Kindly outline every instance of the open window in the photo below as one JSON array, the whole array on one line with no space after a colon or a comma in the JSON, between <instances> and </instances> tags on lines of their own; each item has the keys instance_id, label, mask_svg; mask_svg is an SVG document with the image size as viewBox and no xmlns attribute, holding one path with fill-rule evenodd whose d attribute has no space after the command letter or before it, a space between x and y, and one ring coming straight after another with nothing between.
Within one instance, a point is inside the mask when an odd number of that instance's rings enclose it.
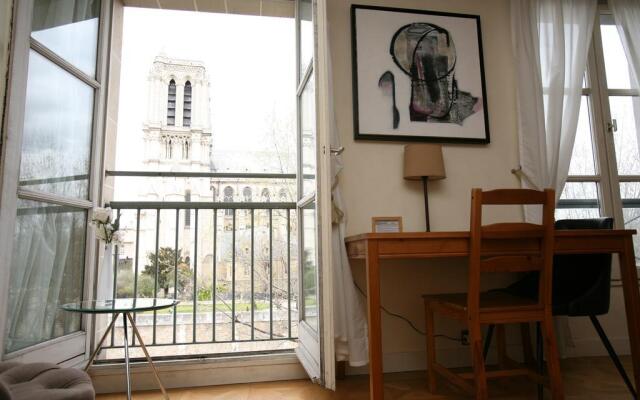
<instances>
[{"instance_id":1,"label":"open window","mask_svg":"<svg viewBox=\"0 0 640 400\"><path fill-rule=\"evenodd\" d=\"M91 298L96 248L89 222L89 210L95 206L100 196L103 116L102 111L105 99L105 79L106 39L110 9L108 1L90 0L55 1L43 0L15 1L15 28L13 33L7 118L8 131L3 144L3 185L0 214L0 253L4 261L0 267L0 336L0 357L4 359L49 361L59 363L83 358L89 345L86 333L91 330L90 321L77 314L68 313L60 309L61 304Z\"/></svg>"}]
</instances>

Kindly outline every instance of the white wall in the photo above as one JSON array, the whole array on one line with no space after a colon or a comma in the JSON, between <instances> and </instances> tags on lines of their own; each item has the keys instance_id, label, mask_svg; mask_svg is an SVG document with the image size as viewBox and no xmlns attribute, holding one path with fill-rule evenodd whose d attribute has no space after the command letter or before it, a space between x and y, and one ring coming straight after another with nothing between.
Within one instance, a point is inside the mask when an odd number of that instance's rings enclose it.
<instances>
[{"instance_id":1,"label":"white wall","mask_svg":"<svg viewBox=\"0 0 640 400\"><path fill-rule=\"evenodd\" d=\"M345 167L340 179L346 205L348 235L370 231L372 216L402 216L405 231L424 231L424 203L421 183L406 181L402 177L403 143L353 141L353 130L350 9L351 3L480 15L483 40L484 60L491 143L487 145L443 145L447 178L429 184L431 231L467 230L469 226L470 190L474 187L491 188L519 186L519 182L509 171L518 165L518 146L516 117L515 74L511 53L510 8L508 0L459 0L454 2L445 0L377 0L361 1L329 0L329 24L337 124L345 150L343 154ZM385 307L412 320L420 329L425 330L421 296L426 293L466 291L466 260L382 262L382 302ZM383 345L385 356L385 371L424 367L424 337L414 332L406 323L383 314ZM445 362L457 364L466 362L468 350L451 341L441 340L440 344ZM583 326L582 320L572 324L576 329L578 342L589 343L599 349L592 329ZM624 343L625 331L620 322L624 315L618 306L608 318L615 321L613 332L619 343ZM454 322L436 320L436 332L459 336L460 325ZM487 220L522 218L521 210L502 208L502 212L489 214ZM360 287L365 287L363 263L356 261L351 265ZM504 286L510 276L501 276L491 280L490 286ZM519 336L513 327L510 342L516 351L519 347ZM585 354L584 349L574 348L566 353L573 355ZM619 305L619 297L614 296L613 305Z\"/></svg>"}]
</instances>

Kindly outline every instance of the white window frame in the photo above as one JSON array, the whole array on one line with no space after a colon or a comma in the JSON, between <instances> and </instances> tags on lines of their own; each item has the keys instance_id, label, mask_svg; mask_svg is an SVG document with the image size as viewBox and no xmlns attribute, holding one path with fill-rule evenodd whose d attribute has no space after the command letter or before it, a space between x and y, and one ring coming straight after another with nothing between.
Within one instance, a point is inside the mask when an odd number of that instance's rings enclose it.
<instances>
[{"instance_id":1,"label":"white window frame","mask_svg":"<svg viewBox=\"0 0 640 400\"><path fill-rule=\"evenodd\" d=\"M91 77L31 37L31 23L34 0L14 0L14 24L11 40L9 78L5 124L3 131L2 159L0 167L0 257L5 261L0 266L0 358L26 362L37 361L72 364L85 358L92 342L86 332L92 332L92 320L83 316L79 331L12 352L5 354L5 334L8 321L8 302L11 262L18 199L40 201L87 210L97 206L101 197L104 131L105 126L104 115L108 77L109 35L111 24L111 0L102 0L101 4L95 78ZM25 109L29 54L31 49L94 89L94 101L89 180L88 200L76 199L18 187ZM83 299L89 299L93 296L97 261L97 243L93 230L89 224L89 213L87 213L87 225L84 266Z\"/></svg>"},{"instance_id":2,"label":"white window frame","mask_svg":"<svg viewBox=\"0 0 640 400\"><path fill-rule=\"evenodd\" d=\"M570 175L566 183L573 183L592 182L597 184L599 198L600 214L614 217L616 229L624 229L623 205L620 193L620 182L640 182L640 175L626 175L622 176L618 174L612 120L609 102L609 96L640 96L640 91L632 89L608 89L607 84L600 26L600 16L605 15L610 15L611 11L605 6L600 6L599 11L596 16L586 71L587 86L581 94L589 96L589 108L591 128L592 143L596 167L596 175Z\"/></svg>"}]
</instances>

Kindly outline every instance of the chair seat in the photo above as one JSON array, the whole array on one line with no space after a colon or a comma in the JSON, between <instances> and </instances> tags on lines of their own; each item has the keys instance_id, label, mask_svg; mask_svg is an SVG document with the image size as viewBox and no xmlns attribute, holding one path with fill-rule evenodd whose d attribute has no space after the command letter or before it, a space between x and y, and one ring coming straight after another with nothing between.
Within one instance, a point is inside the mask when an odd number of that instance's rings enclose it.
<instances>
[{"instance_id":1,"label":"chair seat","mask_svg":"<svg viewBox=\"0 0 640 400\"><path fill-rule=\"evenodd\" d=\"M33 363L25 364L14 362L0 362L0 400L33 400L37 399L52 400L95 400L95 394L90 377L82 370L71 368L62 368L58 365L47 363Z\"/></svg>"},{"instance_id":2,"label":"chair seat","mask_svg":"<svg viewBox=\"0 0 640 400\"><path fill-rule=\"evenodd\" d=\"M480 294L480 318L481 322L490 322L496 315L503 312L511 314L516 310L521 311L522 317L526 320L532 317L531 313L540 314L544 311L535 300L527 298L515 296L505 292L497 291L488 291ZM424 295L425 304L427 304L436 311L439 310L459 319L466 319L467 309L467 293L454 293L450 294ZM513 317L508 320L514 321ZM490 314L493 318L488 318Z\"/></svg>"}]
</instances>

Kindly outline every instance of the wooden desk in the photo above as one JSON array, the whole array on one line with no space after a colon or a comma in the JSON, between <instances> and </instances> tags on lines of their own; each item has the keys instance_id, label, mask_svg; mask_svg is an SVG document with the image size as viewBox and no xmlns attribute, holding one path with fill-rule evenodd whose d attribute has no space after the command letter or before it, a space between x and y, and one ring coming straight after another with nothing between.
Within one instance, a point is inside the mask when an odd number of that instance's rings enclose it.
<instances>
[{"instance_id":1,"label":"wooden desk","mask_svg":"<svg viewBox=\"0 0 640 400\"><path fill-rule=\"evenodd\" d=\"M370 399L383 400L383 379L380 300L380 259L405 259L455 257L464 257L469 255L469 232L429 232L407 233L368 233L347 237L345 240L349 257L353 259L364 259L366 264L369 347ZM557 230L555 238L555 254L596 253L617 253L619 258L633 367L634 379L636 388L640 388L640 294L632 238L636 230ZM490 251L492 242L486 242L485 250ZM522 244L522 250L526 249L528 245Z\"/></svg>"}]
</instances>

